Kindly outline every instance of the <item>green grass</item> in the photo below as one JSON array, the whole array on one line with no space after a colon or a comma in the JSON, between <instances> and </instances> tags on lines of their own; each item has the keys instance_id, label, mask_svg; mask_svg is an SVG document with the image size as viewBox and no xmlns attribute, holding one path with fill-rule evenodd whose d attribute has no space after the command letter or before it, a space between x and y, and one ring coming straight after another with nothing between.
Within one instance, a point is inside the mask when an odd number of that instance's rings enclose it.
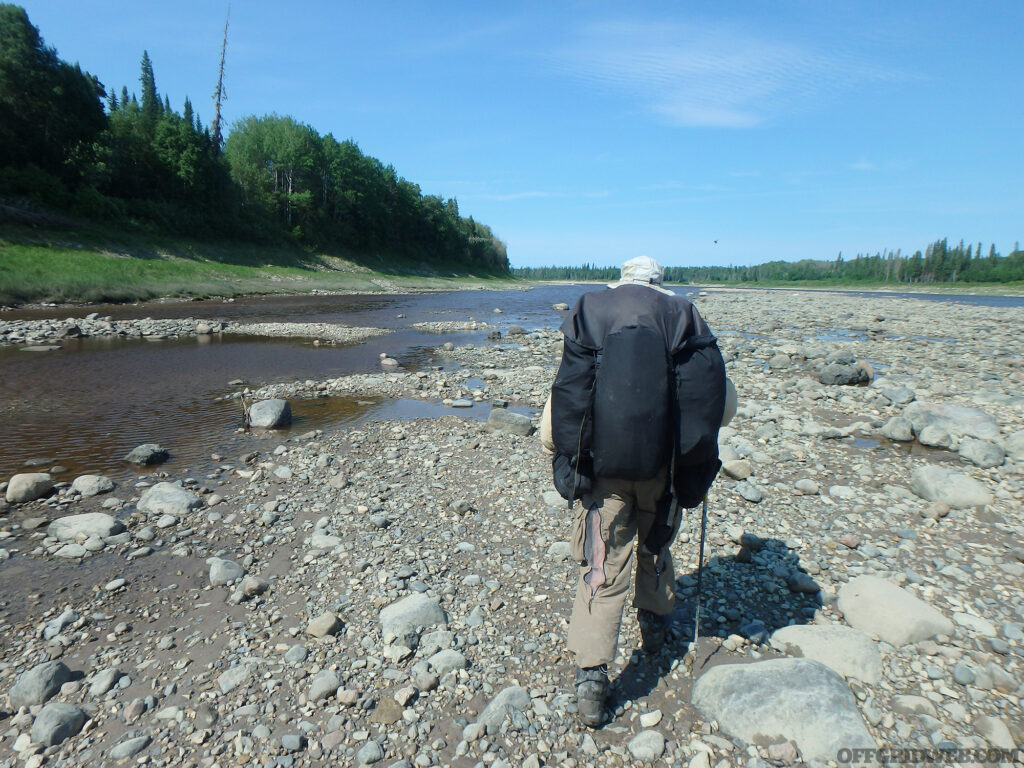
<instances>
[{"instance_id":1,"label":"green grass","mask_svg":"<svg viewBox=\"0 0 1024 768\"><path fill-rule=\"evenodd\" d=\"M309 292L315 290L337 292L386 290L372 280L385 280L404 289L438 289L474 286L503 287L523 284L509 277L461 271L458 265L431 269L422 264L367 257L356 260L342 256L313 253L292 245L268 246L234 242L204 243L134 234L65 231L44 233L28 229L0 236L0 305L13 306L36 302L81 303L142 301L166 297L205 297Z\"/></svg>"}]
</instances>

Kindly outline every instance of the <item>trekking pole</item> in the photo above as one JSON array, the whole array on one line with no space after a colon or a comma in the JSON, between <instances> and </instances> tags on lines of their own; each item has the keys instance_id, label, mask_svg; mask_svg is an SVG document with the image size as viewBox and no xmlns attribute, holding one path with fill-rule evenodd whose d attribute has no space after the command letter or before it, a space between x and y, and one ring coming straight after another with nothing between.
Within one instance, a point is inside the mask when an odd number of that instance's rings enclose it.
<instances>
[{"instance_id":1,"label":"trekking pole","mask_svg":"<svg viewBox=\"0 0 1024 768\"><path fill-rule=\"evenodd\" d=\"M699 633L700 610L702 594L702 575L707 519L707 511L708 507L707 494L705 494L703 500L699 549L698 573L697 578L697 597L695 610L694 631L692 651L695 655L696 652L696 645Z\"/></svg>"}]
</instances>

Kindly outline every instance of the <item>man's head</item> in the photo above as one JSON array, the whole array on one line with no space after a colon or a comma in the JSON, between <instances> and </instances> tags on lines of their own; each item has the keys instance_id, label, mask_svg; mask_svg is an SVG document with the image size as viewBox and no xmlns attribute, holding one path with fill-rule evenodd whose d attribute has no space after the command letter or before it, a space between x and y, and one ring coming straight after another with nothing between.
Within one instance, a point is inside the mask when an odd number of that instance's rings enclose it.
<instances>
[{"instance_id":1,"label":"man's head","mask_svg":"<svg viewBox=\"0 0 1024 768\"><path fill-rule=\"evenodd\" d=\"M614 283L610 283L608 287L615 288L623 285L634 284L645 285L668 295L674 295L673 292L662 287L664 273L663 269L658 262L647 256L639 256L628 260L622 264L620 280Z\"/></svg>"}]
</instances>

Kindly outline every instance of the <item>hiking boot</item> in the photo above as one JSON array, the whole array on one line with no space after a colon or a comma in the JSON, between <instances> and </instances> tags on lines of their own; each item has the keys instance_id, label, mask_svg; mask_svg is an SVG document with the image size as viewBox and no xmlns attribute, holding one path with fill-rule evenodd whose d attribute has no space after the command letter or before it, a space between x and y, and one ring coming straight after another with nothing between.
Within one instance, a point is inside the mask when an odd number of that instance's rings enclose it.
<instances>
[{"instance_id":1,"label":"hiking boot","mask_svg":"<svg viewBox=\"0 0 1024 768\"><path fill-rule=\"evenodd\" d=\"M668 629L668 617L659 615L644 609L639 609L637 614L642 638L642 648L646 653L655 654L663 648L667 637Z\"/></svg>"},{"instance_id":2,"label":"hiking boot","mask_svg":"<svg viewBox=\"0 0 1024 768\"><path fill-rule=\"evenodd\" d=\"M576 678L576 690L578 713L581 723L591 728L598 728L606 721L605 703L608 697L609 683L606 664L596 667L577 669Z\"/></svg>"}]
</instances>

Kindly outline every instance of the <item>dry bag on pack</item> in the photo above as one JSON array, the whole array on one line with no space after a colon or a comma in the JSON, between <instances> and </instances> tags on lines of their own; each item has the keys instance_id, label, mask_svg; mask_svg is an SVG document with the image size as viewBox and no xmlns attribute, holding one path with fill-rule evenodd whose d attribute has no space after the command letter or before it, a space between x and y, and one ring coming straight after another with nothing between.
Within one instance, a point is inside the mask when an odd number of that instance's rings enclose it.
<instances>
[{"instance_id":1,"label":"dry bag on pack","mask_svg":"<svg viewBox=\"0 0 1024 768\"><path fill-rule=\"evenodd\" d=\"M676 451L672 475L673 491L677 502L681 507L690 508L698 505L712 484L721 466L718 455L718 435L725 407L726 383L725 365L715 337L709 333L688 338L673 354L673 419L675 423Z\"/></svg>"},{"instance_id":2,"label":"dry bag on pack","mask_svg":"<svg viewBox=\"0 0 1024 768\"><path fill-rule=\"evenodd\" d=\"M654 329L633 325L624 327L608 335L597 358L592 415L592 467L596 477L636 480L653 478L671 459L673 438L671 369L664 340Z\"/></svg>"}]
</instances>

